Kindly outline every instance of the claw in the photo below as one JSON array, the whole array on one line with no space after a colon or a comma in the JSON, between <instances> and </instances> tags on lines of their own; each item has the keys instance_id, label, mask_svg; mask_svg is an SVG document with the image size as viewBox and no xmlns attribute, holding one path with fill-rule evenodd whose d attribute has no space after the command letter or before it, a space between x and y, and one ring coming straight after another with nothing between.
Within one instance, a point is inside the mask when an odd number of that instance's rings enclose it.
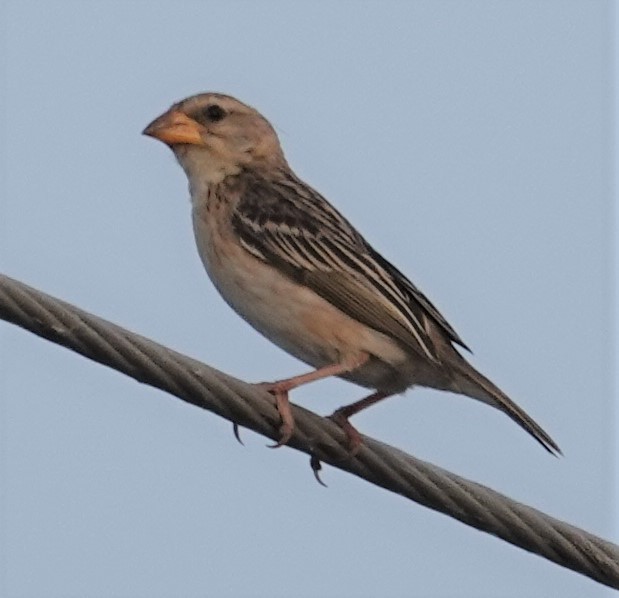
<instances>
[{"instance_id":1,"label":"claw","mask_svg":"<svg viewBox=\"0 0 619 598\"><path fill-rule=\"evenodd\" d=\"M283 422L279 429L280 437L278 441L273 444L265 445L269 448L278 448L284 445L289 441L293 434L294 428L294 421L291 423ZM283 414L281 419L284 419Z\"/></svg>"},{"instance_id":2,"label":"claw","mask_svg":"<svg viewBox=\"0 0 619 598\"><path fill-rule=\"evenodd\" d=\"M315 478L318 483L327 489L328 486L321 480L319 471L320 473L322 466L320 460L316 456L312 454L310 460L310 465L312 469Z\"/></svg>"},{"instance_id":3,"label":"claw","mask_svg":"<svg viewBox=\"0 0 619 598\"><path fill-rule=\"evenodd\" d=\"M240 444L244 446L244 444L240 436L240 432L238 423L234 422L233 423L233 432L236 439Z\"/></svg>"}]
</instances>

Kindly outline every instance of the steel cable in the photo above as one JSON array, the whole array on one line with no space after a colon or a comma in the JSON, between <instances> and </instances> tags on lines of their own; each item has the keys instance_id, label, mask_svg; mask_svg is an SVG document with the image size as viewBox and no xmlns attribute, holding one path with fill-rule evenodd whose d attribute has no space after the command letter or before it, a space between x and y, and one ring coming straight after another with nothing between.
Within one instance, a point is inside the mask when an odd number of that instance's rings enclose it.
<instances>
[{"instance_id":1,"label":"steel cable","mask_svg":"<svg viewBox=\"0 0 619 598\"><path fill-rule=\"evenodd\" d=\"M363 437L363 446L353 458L349 457L344 446L344 436L339 427L329 420L293 404L296 430L288 445L313 457L458 520L611 587L619 589L619 547L594 535L513 500L491 489L463 478L368 437ZM12 323L145 383L163 390L189 403L207 410L274 440L278 439L280 422L273 397L267 392L59 300L0 274L0 318Z\"/></svg>"}]
</instances>

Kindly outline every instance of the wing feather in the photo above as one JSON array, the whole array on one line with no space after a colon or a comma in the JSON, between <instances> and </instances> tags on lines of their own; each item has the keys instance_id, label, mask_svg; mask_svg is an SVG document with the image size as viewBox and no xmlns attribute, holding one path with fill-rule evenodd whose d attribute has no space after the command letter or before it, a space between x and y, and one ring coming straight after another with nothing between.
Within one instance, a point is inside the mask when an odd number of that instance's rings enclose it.
<instances>
[{"instance_id":1,"label":"wing feather","mask_svg":"<svg viewBox=\"0 0 619 598\"><path fill-rule=\"evenodd\" d=\"M424 357L433 361L438 360L437 350L427 328L429 320L433 321L449 340L467 348L452 327L424 295L396 268L376 252L371 247L340 213L321 196L289 172L282 172L281 178L274 182L258 178L249 179L233 214L233 227L243 246L254 255L274 264L287 275L308 287L351 317L374 329L394 337L405 346Z\"/></svg>"}]
</instances>

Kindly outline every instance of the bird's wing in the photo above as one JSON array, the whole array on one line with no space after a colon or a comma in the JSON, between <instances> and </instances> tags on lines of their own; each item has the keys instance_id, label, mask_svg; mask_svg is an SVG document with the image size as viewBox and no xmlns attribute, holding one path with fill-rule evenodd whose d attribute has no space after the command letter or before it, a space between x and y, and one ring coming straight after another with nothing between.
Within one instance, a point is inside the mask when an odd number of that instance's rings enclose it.
<instances>
[{"instance_id":1,"label":"bird's wing","mask_svg":"<svg viewBox=\"0 0 619 598\"><path fill-rule=\"evenodd\" d=\"M453 342L470 352L470 349L440 312L422 292L403 274L394 266L368 245L368 249L372 256L392 277L398 286L402 287L405 293L409 296L411 301L417 302L434 321L447 336L451 342Z\"/></svg>"},{"instance_id":2,"label":"bird's wing","mask_svg":"<svg viewBox=\"0 0 619 598\"><path fill-rule=\"evenodd\" d=\"M295 280L311 289L346 314L372 328L395 338L416 353L432 361L439 360L436 348L430 335L432 323L436 324L448 339L465 347L459 337L434 306L404 275L372 249L356 230L323 197L289 173L275 181L249 180L234 211L232 225L244 248L258 258L270 263Z\"/></svg>"}]
</instances>

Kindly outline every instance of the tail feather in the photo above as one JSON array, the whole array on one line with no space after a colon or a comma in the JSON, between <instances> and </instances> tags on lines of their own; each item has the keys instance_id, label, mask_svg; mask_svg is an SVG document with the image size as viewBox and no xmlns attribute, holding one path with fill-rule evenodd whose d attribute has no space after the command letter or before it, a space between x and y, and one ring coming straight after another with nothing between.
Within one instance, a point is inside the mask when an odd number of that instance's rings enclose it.
<instances>
[{"instance_id":1,"label":"tail feather","mask_svg":"<svg viewBox=\"0 0 619 598\"><path fill-rule=\"evenodd\" d=\"M456 373L454 390L498 408L506 414L526 431L550 453L556 455L562 455L560 448L545 430L493 383L487 378L477 371L465 360L461 357L451 364Z\"/></svg>"}]
</instances>

